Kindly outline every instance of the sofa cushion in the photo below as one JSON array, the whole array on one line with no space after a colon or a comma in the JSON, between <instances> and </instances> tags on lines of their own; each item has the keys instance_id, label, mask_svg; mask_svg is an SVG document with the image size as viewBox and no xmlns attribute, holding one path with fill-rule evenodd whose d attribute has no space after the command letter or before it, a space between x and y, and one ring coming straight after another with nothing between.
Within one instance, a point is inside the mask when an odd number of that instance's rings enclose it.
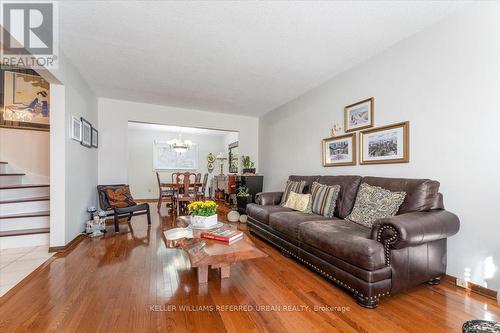
<instances>
[{"instance_id":1,"label":"sofa cushion","mask_svg":"<svg viewBox=\"0 0 500 333\"><path fill-rule=\"evenodd\" d=\"M306 181L294 181L288 180L285 187L280 205L284 206L286 203L291 192L299 193L302 194L306 185Z\"/></svg>"},{"instance_id":2,"label":"sofa cushion","mask_svg":"<svg viewBox=\"0 0 500 333\"><path fill-rule=\"evenodd\" d=\"M337 198L340 190L340 185L326 185L315 182L312 185L311 195L312 193L311 211L312 213L331 218L334 216L334 212Z\"/></svg>"},{"instance_id":3,"label":"sofa cushion","mask_svg":"<svg viewBox=\"0 0 500 333\"><path fill-rule=\"evenodd\" d=\"M350 215L345 218L349 220L365 226L371 228L374 221L376 220L395 216L406 195L406 192L393 192L376 186L372 186L366 183L362 183L358 192L354 207Z\"/></svg>"},{"instance_id":4,"label":"sofa cushion","mask_svg":"<svg viewBox=\"0 0 500 333\"><path fill-rule=\"evenodd\" d=\"M136 205L136 203L133 199L130 190L129 185L121 185L115 186L111 185L105 187L104 191L110 207L115 208L121 207L120 208L132 206Z\"/></svg>"},{"instance_id":5,"label":"sofa cushion","mask_svg":"<svg viewBox=\"0 0 500 333\"><path fill-rule=\"evenodd\" d=\"M320 176L315 175L311 176L305 176L295 175L291 175L288 180L293 181L305 181L306 183L303 193L310 193L311 189L311 186L314 181L317 181Z\"/></svg>"},{"instance_id":6,"label":"sofa cushion","mask_svg":"<svg viewBox=\"0 0 500 333\"><path fill-rule=\"evenodd\" d=\"M398 214L416 211L427 211L433 209L436 203L439 199L439 182L428 179L417 179L395 178L369 177L364 177L362 181L373 186L377 186L395 192L406 192L406 197L399 209Z\"/></svg>"},{"instance_id":7,"label":"sofa cushion","mask_svg":"<svg viewBox=\"0 0 500 333\"><path fill-rule=\"evenodd\" d=\"M311 207L310 208L311 200L311 194L299 194L292 191L289 195L284 207L290 208L294 210L303 212L308 213L310 213Z\"/></svg>"},{"instance_id":8,"label":"sofa cushion","mask_svg":"<svg viewBox=\"0 0 500 333\"><path fill-rule=\"evenodd\" d=\"M341 220L333 221L310 221L301 223L298 228L298 240L324 252L358 267L369 270L375 270L385 267L384 250L383 245L375 240L370 239L370 229L349 221Z\"/></svg>"},{"instance_id":9,"label":"sofa cushion","mask_svg":"<svg viewBox=\"0 0 500 333\"><path fill-rule=\"evenodd\" d=\"M280 212L272 213L269 218L269 225L275 230L295 239L297 238L298 228L299 224L307 221L320 220L327 220L328 218L319 215L300 212L296 211L290 212Z\"/></svg>"},{"instance_id":10,"label":"sofa cushion","mask_svg":"<svg viewBox=\"0 0 500 333\"><path fill-rule=\"evenodd\" d=\"M293 212L293 210L279 205L268 205L268 206L253 204L253 203L247 205L246 209L247 215L257 220L262 223L269 224L269 218L270 214L277 212Z\"/></svg>"},{"instance_id":11,"label":"sofa cushion","mask_svg":"<svg viewBox=\"0 0 500 333\"><path fill-rule=\"evenodd\" d=\"M362 176L322 176L318 178L317 182L321 184L330 185L340 185L340 191L338 196L334 213L334 216L342 219L346 217L351 211L355 201L357 192L361 181Z\"/></svg>"}]
</instances>

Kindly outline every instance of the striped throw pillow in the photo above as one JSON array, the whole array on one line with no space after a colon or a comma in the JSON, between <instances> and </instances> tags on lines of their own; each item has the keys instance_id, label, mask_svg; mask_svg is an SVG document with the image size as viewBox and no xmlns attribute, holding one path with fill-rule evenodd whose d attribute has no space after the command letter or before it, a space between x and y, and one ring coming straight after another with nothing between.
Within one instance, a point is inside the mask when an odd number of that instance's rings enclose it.
<instances>
[{"instance_id":1,"label":"striped throw pillow","mask_svg":"<svg viewBox=\"0 0 500 333\"><path fill-rule=\"evenodd\" d=\"M329 218L333 217L337 199L340 189L340 185L325 185L315 182L313 182L311 189L312 198L311 199L312 204L311 207L312 213L324 216Z\"/></svg>"},{"instance_id":2,"label":"striped throw pillow","mask_svg":"<svg viewBox=\"0 0 500 333\"><path fill-rule=\"evenodd\" d=\"M286 185L285 188L280 205L284 206L287 200L289 195L292 191L296 193L302 194L304 189L306 185L306 181L292 181L288 180Z\"/></svg>"}]
</instances>

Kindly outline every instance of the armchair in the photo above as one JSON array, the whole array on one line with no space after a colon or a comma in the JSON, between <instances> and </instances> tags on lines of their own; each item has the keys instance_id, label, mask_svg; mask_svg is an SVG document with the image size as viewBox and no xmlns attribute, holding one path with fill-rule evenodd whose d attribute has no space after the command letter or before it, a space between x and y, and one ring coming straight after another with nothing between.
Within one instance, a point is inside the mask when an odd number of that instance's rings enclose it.
<instances>
[{"instance_id":1,"label":"armchair","mask_svg":"<svg viewBox=\"0 0 500 333\"><path fill-rule=\"evenodd\" d=\"M135 203L130 193L128 185L124 184L120 184L116 185L98 185L97 188L99 203L102 210L106 212L106 216L113 216L114 220L115 232L119 232L119 219L126 216L129 223L133 216L147 215L147 219L148 225L151 225L151 221L149 205L147 203L139 204ZM118 204L114 203L116 199L121 200L122 204ZM115 194L119 192L119 196Z\"/></svg>"}]
</instances>

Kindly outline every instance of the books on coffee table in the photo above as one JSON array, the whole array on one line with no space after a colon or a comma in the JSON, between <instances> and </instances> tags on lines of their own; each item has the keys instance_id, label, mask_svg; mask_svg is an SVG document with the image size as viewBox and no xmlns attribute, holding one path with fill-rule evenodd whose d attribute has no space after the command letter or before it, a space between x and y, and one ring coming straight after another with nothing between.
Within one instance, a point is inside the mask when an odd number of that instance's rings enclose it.
<instances>
[{"instance_id":1,"label":"books on coffee table","mask_svg":"<svg viewBox=\"0 0 500 333\"><path fill-rule=\"evenodd\" d=\"M229 244L243 238L243 234L240 230L235 230L228 226L224 226L219 228L201 233L200 237L202 238L211 239L227 243Z\"/></svg>"}]
</instances>

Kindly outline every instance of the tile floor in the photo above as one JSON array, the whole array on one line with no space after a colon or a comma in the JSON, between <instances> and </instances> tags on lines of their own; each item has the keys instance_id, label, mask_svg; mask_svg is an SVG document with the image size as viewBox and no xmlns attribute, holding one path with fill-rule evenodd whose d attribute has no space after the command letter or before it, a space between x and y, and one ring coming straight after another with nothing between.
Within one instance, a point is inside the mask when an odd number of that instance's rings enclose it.
<instances>
[{"instance_id":1,"label":"tile floor","mask_svg":"<svg viewBox=\"0 0 500 333\"><path fill-rule=\"evenodd\" d=\"M53 253L48 253L48 245L42 246L17 248L1 249L0 252L0 297L4 295L9 290L27 276L39 266L53 255Z\"/></svg>"}]
</instances>

